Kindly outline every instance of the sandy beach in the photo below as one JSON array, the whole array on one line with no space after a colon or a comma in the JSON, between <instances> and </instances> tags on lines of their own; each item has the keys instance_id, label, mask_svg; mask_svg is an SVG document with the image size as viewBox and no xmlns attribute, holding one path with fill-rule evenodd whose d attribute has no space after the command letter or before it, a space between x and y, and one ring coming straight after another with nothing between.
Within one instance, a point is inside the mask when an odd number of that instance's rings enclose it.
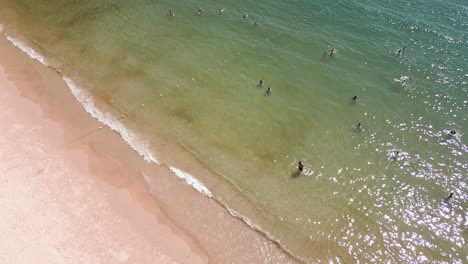
<instances>
[{"instance_id":1,"label":"sandy beach","mask_svg":"<svg viewBox=\"0 0 468 264\"><path fill-rule=\"evenodd\" d=\"M28 57L2 36L0 42L0 214L1 220L0 225L0 263L293 263L291 259L275 244L251 229L240 220L230 215L223 207L213 200L200 194L174 175L163 165L148 164L121 139L119 135L89 116L71 94L61 76L55 71ZM151 178L150 186L144 177Z\"/></svg>"}]
</instances>

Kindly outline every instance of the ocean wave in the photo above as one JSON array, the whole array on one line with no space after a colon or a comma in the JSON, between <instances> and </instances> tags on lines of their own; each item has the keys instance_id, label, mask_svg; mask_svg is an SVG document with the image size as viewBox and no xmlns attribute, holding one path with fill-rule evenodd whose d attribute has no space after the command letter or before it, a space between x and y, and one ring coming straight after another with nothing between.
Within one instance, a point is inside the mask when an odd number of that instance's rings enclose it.
<instances>
[{"instance_id":1,"label":"ocean wave","mask_svg":"<svg viewBox=\"0 0 468 264\"><path fill-rule=\"evenodd\" d=\"M44 57L42 56L32 48L28 46L19 40L10 36L6 35L5 35L8 40L16 47L23 51L25 53L30 57L38 61L44 65L47 66L49 66L46 61ZM3 27L2 26L0 32L3 31Z\"/></svg>"},{"instance_id":2,"label":"ocean wave","mask_svg":"<svg viewBox=\"0 0 468 264\"><path fill-rule=\"evenodd\" d=\"M91 116L111 129L119 134L129 146L148 162L152 162L156 164L160 164L159 160L153 155L149 149L149 144L139 138L134 132L127 128L124 124L109 113L104 113L98 109L95 105L93 98L88 92L83 89L78 88L75 82L69 78L63 75L63 80L65 81L71 92L74 96L81 104L84 108Z\"/></svg>"},{"instance_id":3,"label":"ocean wave","mask_svg":"<svg viewBox=\"0 0 468 264\"><path fill-rule=\"evenodd\" d=\"M92 95L85 90L80 88L73 80L63 75L62 77L72 94L89 114L100 122L107 126L112 130L118 133L130 147L134 150L148 162L152 162L156 164L160 164L159 160L153 155L149 149L149 144L140 139L134 132L130 130L118 119L109 113L104 113L98 109L95 105ZM32 48L21 41L6 34L5 37L15 46L32 58L38 61L44 65L50 68L45 58ZM0 24L0 32L3 32L3 26Z\"/></svg>"},{"instance_id":4,"label":"ocean wave","mask_svg":"<svg viewBox=\"0 0 468 264\"><path fill-rule=\"evenodd\" d=\"M210 190L198 180L193 177L192 175L174 167L169 167L169 168L175 175L181 179L183 179L186 183L190 185L199 192L211 198L212 194Z\"/></svg>"}]
</instances>

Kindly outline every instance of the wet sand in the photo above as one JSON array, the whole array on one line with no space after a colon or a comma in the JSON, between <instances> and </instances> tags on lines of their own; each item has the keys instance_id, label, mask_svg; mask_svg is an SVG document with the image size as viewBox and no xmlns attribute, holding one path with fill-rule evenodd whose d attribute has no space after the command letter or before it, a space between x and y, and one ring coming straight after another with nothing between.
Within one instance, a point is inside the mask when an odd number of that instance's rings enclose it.
<instances>
[{"instance_id":1,"label":"wet sand","mask_svg":"<svg viewBox=\"0 0 468 264\"><path fill-rule=\"evenodd\" d=\"M238 219L233 217L217 202L200 194L174 175L163 165L148 164L122 140L119 135L89 116L71 94L60 75L55 71L30 58L1 36L0 44L0 216L2 220L0 224L0 263L220 263L288 263L293 261L276 245Z\"/></svg>"}]
</instances>

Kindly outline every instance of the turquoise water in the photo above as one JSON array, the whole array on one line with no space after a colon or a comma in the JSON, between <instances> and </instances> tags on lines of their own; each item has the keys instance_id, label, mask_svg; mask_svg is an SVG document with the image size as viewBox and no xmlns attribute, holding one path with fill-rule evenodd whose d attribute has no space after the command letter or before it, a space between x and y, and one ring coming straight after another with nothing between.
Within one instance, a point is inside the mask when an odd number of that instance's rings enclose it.
<instances>
[{"instance_id":1,"label":"turquoise water","mask_svg":"<svg viewBox=\"0 0 468 264\"><path fill-rule=\"evenodd\" d=\"M218 198L247 217L277 240L293 255L306 262L467 263L468 218L467 143L464 133L467 128L468 76L468 6L461 1L310 1L237 1L230 3L211 1L58 1L1 0L3 8L1 13L2 21L34 43L36 49L67 75L76 80L107 105L101 107L126 114L128 126L137 130L153 143L156 157L176 158L158 148L155 135L182 146L217 174L201 175L189 171L204 182ZM226 182L233 187L235 194L217 188L219 182ZM301 175L296 172L297 160L303 160L307 168ZM330 58L321 54L334 46L338 52ZM236 195L244 198L250 205L236 204ZM410 77L405 84L395 81L404 76ZM454 191L454 199L448 202L443 199ZM405 52L398 56L395 50L404 46ZM355 131L356 123L362 123L363 131ZM454 138L447 138L450 130L458 132ZM266 80L262 88L256 85L260 79ZM166 15L169 9L174 10L175 16ZM350 99L355 95L359 97L356 103ZM273 93L264 93L270 85ZM399 157L394 160L395 151L400 151ZM197 15L199 6L205 10Z\"/></svg>"}]
</instances>

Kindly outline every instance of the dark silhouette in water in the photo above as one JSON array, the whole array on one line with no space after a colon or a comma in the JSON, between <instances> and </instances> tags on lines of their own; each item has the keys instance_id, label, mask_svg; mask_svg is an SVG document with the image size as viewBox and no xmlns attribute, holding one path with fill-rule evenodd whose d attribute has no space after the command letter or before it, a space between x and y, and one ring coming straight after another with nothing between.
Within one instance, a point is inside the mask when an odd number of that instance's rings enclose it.
<instances>
[{"instance_id":1,"label":"dark silhouette in water","mask_svg":"<svg viewBox=\"0 0 468 264\"><path fill-rule=\"evenodd\" d=\"M448 203L453 199L454 193L452 192L451 191L445 199L444 197L444 202Z\"/></svg>"},{"instance_id":2,"label":"dark silhouette in water","mask_svg":"<svg viewBox=\"0 0 468 264\"><path fill-rule=\"evenodd\" d=\"M358 123L356 127L356 131L359 131L357 132L362 131L363 128L362 127L361 123Z\"/></svg>"},{"instance_id":3,"label":"dark silhouette in water","mask_svg":"<svg viewBox=\"0 0 468 264\"><path fill-rule=\"evenodd\" d=\"M298 164L298 168L299 172L302 172L304 168L304 165L302 161L299 161Z\"/></svg>"},{"instance_id":4,"label":"dark silhouette in water","mask_svg":"<svg viewBox=\"0 0 468 264\"><path fill-rule=\"evenodd\" d=\"M358 98L359 97L356 96L352 97L353 102L356 102Z\"/></svg>"},{"instance_id":5,"label":"dark silhouette in water","mask_svg":"<svg viewBox=\"0 0 468 264\"><path fill-rule=\"evenodd\" d=\"M447 136L447 139L451 139L456 135L456 131L455 130L451 130Z\"/></svg>"},{"instance_id":6,"label":"dark silhouette in water","mask_svg":"<svg viewBox=\"0 0 468 264\"><path fill-rule=\"evenodd\" d=\"M261 79L258 84L257 86L259 87L263 86L264 82L262 79Z\"/></svg>"},{"instance_id":7,"label":"dark silhouette in water","mask_svg":"<svg viewBox=\"0 0 468 264\"><path fill-rule=\"evenodd\" d=\"M401 55L405 53L404 52L406 48L405 46L401 49L397 49L397 55Z\"/></svg>"},{"instance_id":8,"label":"dark silhouette in water","mask_svg":"<svg viewBox=\"0 0 468 264\"><path fill-rule=\"evenodd\" d=\"M169 10L168 15L171 16L175 16L175 13L171 10Z\"/></svg>"},{"instance_id":9,"label":"dark silhouette in water","mask_svg":"<svg viewBox=\"0 0 468 264\"><path fill-rule=\"evenodd\" d=\"M268 87L268 89L266 91L267 94L271 94L272 92L272 91L271 87Z\"/></svg>"},{"instance_id":10,"label":"dark silhouette in water","mask_svg":"<svg viewBox=\"0 0 468 264\"><path fill-rule=\"evenodd\" d=\"M453 198L454 193L452 192L450 192L447 198L447 200L449 200Z\"/></svg>"},{"instance_id":11,"label":"dark silhouette in water","mask_svg":"<svg viewBox=\"0 0 468 264\"><path fill-rule=\"evenodd\" d=\"M394 157L393 158L396 162L398 160L399 154L401 152L397 151L396 151Z\"/></svg>"}]
</instances>

